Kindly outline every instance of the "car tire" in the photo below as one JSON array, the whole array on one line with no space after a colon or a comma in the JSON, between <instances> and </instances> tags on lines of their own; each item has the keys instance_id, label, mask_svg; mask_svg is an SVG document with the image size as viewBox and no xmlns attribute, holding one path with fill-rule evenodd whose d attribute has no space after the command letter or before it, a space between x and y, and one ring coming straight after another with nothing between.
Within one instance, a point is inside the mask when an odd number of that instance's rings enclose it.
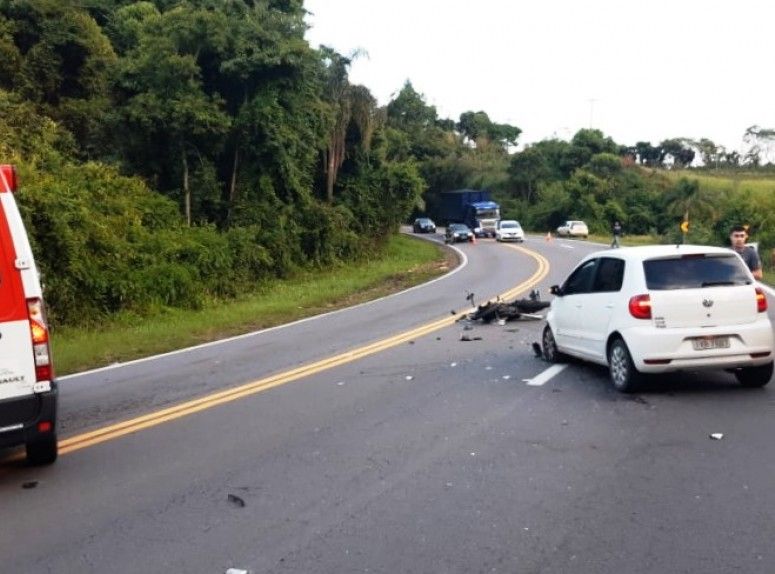
<instances>
[{"instance_id":1,"label":"car tire","mask_svg":"<svg viewBox=\"0 0 775 574\"><path fill-rule=\"evenodd\" d=\"M768 384L773 374L773 362L763 365L743 368L733 371L738 381L742 386L752 388L762 387Z\"/></svg>"},{"instance_id":2,"label":"car tire","mask_svg":"<svg viewBox=\"0 0 775 574\"><path fill-rule=\"evenodd\" d=\"M630 353L625 342L620 338L616 338L610 345L608 351L608 360L610 377L614 387L620 392L625 393L631 393L637 391L643 383L643 376L637 369L634 364Z\"/></svg>"},{"instance_id":3,"label":"car tire","mask_svg":"<svg viewBox=\"0 0 775 574\"><path fill-rule=\"evenodd\" d=\"M46 465L54 463L58 455L58 447L57 438L55 433L49 433L31 441L26 444L26 452L27 464L35 466Z\"/></svg>"},{"instance_id":4,"label":"car tire","mask_svg":"<svg viewBox=\"0 0 775 574\"><path fill-rule=\"evenodd\" d=\"M547 324L544 329L541 340L542 344L541 348L544 359L548 362L553 364L560 363L567 361L568 356L557 350L557 346L551 327Z\"/></svg>"}]
</instances>

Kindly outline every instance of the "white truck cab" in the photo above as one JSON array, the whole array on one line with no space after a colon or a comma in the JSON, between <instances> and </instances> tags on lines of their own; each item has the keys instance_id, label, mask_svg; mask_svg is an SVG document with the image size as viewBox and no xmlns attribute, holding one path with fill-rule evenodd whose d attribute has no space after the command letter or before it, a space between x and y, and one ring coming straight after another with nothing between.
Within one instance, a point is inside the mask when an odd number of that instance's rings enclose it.
<instances>
[{"instance_id":1,"label":"white truck cab","mask_svg":"<svg viewBox=\"0 0 775 574\"><path fill-rule=\"evenodd\" d=\"M50 464L56 460L58 451L56 433L57 389L50 350L49 333L39 276L25 228L14 197L17 187L17 179L14 166L0 164L0 449L25 444L28 463L34 464Z\"/></svg>"}]
</instances>

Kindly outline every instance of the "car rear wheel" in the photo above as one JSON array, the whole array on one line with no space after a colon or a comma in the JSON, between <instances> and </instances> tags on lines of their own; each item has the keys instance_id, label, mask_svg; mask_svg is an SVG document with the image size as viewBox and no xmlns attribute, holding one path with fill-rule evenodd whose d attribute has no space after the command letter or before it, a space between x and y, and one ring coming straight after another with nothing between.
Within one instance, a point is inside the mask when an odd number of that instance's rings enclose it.
<instances>
[{"instance_id":1,"label":"car rear wheel","mask_svg":"<svg viewBox=\"0 0 775 574\"><path fill-rule=\"evenodd\" d=\"M773 363L771 362L764 365L744 368L734 371L735 376L740 384L745 387L762 387L768 384L773 374Z\"/></svg>"},{"instance_id":2,"label":"car rear wheel","mask_svg":"<svg viewBox=\"0 0 775 574\"><path fill-rule=\"evenodd\" d=\"M58 454L57 438L55 433L49 433L31 441L26 444L26 452L27 462L31 465L38 466L51 464L56 461Z\"/></svg>"},{"instance_id":3,"label":"car rear wheel","mask_svg":"<svg viewBox=\"0 0 775 574\"><path fill-rule=\"evenodd\" d=\"M611 380L615 388L620 392L627 393L635 392L641 385L643 376L636 368L633 362L629 351L626 344L621 338L617 338L611 344L609 348L608 355L609 371Z\"/></svg>"},{"instance_id":4,"label":"car rear wheel","mask_svg":"<svg viewBox=\"0 0 775 574\"><path fill-rule=\"evenodd\" d=\"M542 351L544 359L548 362L553 363L558 363L566 361L568 357L565 354L558 351L555 339L551 327L547 324L544 329L542 337Z\"/></svg>"}]
</instances>

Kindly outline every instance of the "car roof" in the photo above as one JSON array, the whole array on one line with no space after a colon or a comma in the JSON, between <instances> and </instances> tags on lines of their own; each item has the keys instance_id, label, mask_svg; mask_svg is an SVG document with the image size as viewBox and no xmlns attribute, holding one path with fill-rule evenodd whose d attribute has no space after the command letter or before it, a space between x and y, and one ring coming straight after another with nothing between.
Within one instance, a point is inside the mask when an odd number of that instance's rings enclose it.
<instances>
[{"instance_id":1,"label":"car roof","mask_svg":"<svg viewBox=\"0 0 775 574\"><path fill-rule=\"evenodd\" d=\"M652 245L625 247L604 250L593 253L586 257L585 260L598 257L614 256L622 259L642 261L647 259L666 258L683 255L704 254L729 254L733 252L728 248L715 246L684 244L672 244L668 245Z\"/></svg>"}]
</instances>

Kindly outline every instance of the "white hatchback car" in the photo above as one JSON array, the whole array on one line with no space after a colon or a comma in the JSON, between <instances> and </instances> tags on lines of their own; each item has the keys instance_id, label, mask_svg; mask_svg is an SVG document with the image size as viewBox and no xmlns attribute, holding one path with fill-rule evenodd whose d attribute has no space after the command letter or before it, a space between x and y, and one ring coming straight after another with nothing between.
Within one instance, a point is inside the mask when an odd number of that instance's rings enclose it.
<instances>
[{"instance_id":1,"label":"white hatchback car","mask_svg":"<svg viewBox=\"0 0 775 574\"><path fill-rule=\"evenodd\" d=\"M502 220L498 222L495 233L496 241L509 241L524 242L524 232L519 222L515 220Z\"/></svg>"},{"instance_id":2,"label":"white hatchback car","mask_svg":"<svg viewBox=\"0 0 775 574\"><path fill-rule=\"evenodd\" d=\"M664 245L622 248L597 252L584 258L562 285L552 287L553 299L542 338L543 355L549 362L558 362L568 355L608 366L614 387L623 392L636 391L645 373L660 373L681 370L720 369L732 371L743 386L760 387L769 383L773 373L773 330L767 314L767 299L741 258L731 250L717 247L686 245Z\"/></svg>"},{"instance_id":3,"label":"white hatchback car","mask_svg":"<svg viewBox=\"0 0 775 574\"><path fill-rule=\"evenodd\" d=\"M587 225L585 222L576 220L570 220L558 227L556 231L558 236L563 237L580 237L586 239L589 233Z\"/></svg>"}]
</instances>

